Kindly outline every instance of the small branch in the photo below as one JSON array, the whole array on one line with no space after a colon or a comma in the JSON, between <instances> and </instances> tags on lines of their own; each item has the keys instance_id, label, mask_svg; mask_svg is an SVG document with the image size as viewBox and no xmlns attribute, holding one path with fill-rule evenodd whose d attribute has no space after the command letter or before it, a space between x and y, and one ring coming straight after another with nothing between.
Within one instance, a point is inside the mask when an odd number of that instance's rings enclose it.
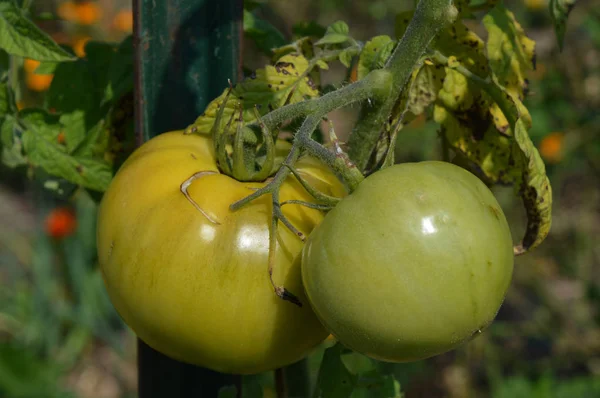
<instances>
[{"instance_id":1,"label":"small branch","mask_svg":"<svg viewBox=\"0 0 600 398\"><path fill-rule=\"evenodd\" d=\"M405 33L389 59L385 68L390 71L393 77L393 84L388 97L382 101L377 101L371 109L368 104L364 105L361 114L361 119L354 128L349 141L349 156L360 170L365 170L372 152L376 145L382 128L387 123L393 108L407 83L411 75L430 43L442 28L453 22L457 15L457 11L450 0L421 0L418 4L413 17L408 26Z\"/></svg>"}]
</instances>

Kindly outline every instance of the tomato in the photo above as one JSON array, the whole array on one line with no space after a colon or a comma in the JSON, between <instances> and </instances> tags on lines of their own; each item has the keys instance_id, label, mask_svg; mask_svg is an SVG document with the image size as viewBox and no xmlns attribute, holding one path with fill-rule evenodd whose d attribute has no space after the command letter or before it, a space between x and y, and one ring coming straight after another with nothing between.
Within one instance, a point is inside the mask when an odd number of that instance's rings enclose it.
<instances>
[{"instance_id":1,"label":"tomato","mask_svg":"<svg viewBox=\"0 0 600 398\"><path fill-rule=\"evenodd\" d=\"M60 207L52 210L46 217L45 221L46 229L46 233L53 238L60 239L64 238L72 234L77 229L77 220L75 214L71 209L64 207Z\"/></svg>"},{"instance_id":2,"label":"tomato","mask_svg":"<svg viewBox=\"0 0 600 398\"><path fill-rule=\"evenodd\" d=\"M211 139L202 136L171 132L157 136L140 147L122 166L103 197L99 211L98 242L99 261L109 296L121 316L142 340L155 349L175 359L227 373L250 374L278 368L301 359L328 335L311 309L303 292L299 255L304 243L280 223L273 280L296 295L304 305L300 307L276 297L268 273L269 227L272 211L270 194L263 196L235 212L229 210L230 204L248 195L265 183L242 183L218 172ZM297 163L298 170L310 184L332 195L342 195L345 191L333 174L326 171L317 161L306 158ZM320 211L299 205L284 205L282 211L300 231L307 235L325 217ZM310 200L310 196L292 175L281 187L280 200ZM187 198L179 187L197 172L213 172L190 181Z\"/></svg>"},{"instance_id":3,"label":"tomato","mask_svg":"<svg viewBox=\"0 0 600 398\"><path fill-rule=\"evenodd\" d=\"M419 360L448 351L476 335L492 322L502 303L511 279L513 267L512 239L506 219L493 194L477 177L460 167L444 162L430 161L397 165L377 172L365 179L351 195L343 199L311 234L303 250L302 273L306 292L315 312L329 331L343 344L356 351L380 360L398 362Z\"/></svg>"}]
</instances>

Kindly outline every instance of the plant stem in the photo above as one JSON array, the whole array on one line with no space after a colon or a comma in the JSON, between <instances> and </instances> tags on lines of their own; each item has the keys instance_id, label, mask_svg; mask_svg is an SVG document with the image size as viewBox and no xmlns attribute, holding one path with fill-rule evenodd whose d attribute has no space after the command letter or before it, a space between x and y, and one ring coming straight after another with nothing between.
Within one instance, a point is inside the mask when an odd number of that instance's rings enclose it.
<instances>
[{"instance_id":1,"label":"plant stem","mask_svg":"<svg viewBox=\"0 0 600 398\"><path fill-rule=\"evenodd\" d=\"M389 96L383 102L375 103L375 107L371 109L371 104L364 104L362 113L364 117L358 122L349 139L349 156L360 170L364 170L379 138L381 130L387 121L397 100L408 81L413 71L426 51L428 46L439 31L456 18L457 12L451 0L421 0L418 4L413 17L408 26L404 35L392 54L385 68L391 72L393 82Z\"/></svg>"},{"instance_id":2,"label":"plant stem","mask_svg":"<svg viewBox=\"0 0 600 398\"><path fill-rule=\"evenodd\" d=\"M274 129L284 122L300 116L305 116L311 114L316 114L319 118L336 109L370 98L387 97L388 93L388 87L391 82L389 74L383 73L370 73L364 79L326 94L321 97L288 105L278 108L263 116L262 120L268 129Z\"/></svg>"}]
</instances>

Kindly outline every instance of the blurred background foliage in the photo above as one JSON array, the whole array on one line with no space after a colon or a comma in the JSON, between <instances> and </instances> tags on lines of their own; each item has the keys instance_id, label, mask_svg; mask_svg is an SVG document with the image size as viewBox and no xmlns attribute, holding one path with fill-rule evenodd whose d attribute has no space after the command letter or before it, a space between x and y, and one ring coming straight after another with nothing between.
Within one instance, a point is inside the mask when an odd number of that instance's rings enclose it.
<instances>
[{"instance_id":1,"label":"blurred background foliage","mask_svg":"<svg viewBox=\"0 0 600 398\"><path fill-rule=\"evenodd\" d=\"M570 16L563 52L559 52L545 0L506 0L529 36L536 41L537 67L529 76L530 94L526 101L533 118L532 138L546 163L554 194L553 226L550 235L540 248L517 259L513 283L495 323L477 339L453 352L412 364L378 364L384 372L396 374L406 397L492 397L497 398L600 397L600 68L600 10L593 1L580 0ZM39 180L25 180L23 173L0 166L0 397L52 397L111 398L136 396L135 337L122 323L107 298L96 262L95 231L97 199L80 190L69 200L51 195ZM267 20L290 37L294 26L301 21L313 21L325 26L339 19L347 21L353 36L363 40L382 34L394 35L394 14L412 8L413 0L345 1L337 0L253 1L255 15ZM85 57L85 44L90 40L119 42L132 31L131 3L124 0L75 1L49 0L33 2L32 18L59 43L71 47L79 57ZM396 153L399 162L441 158L435 123L418 118L400 132ZM20 73L21 95L18 107L42 106L53 75L36 73L36 61L26 61ZM510 188L494 189L508 217L515 236L521 236L525 225L524 210ZM347 108L331 115L339 136L344 136L357 112ZM261 384L266 398L274 396L272 374L244 377L246 389ZM268 59L257 55L253 41L244 44L244 64L251 69L262 66ZM325 73L323 83L342 84L348 72L339 64ZM308 359L314 383L324 347L320 348ZM346 358L348 367L360 366L361 356L354 354ZM482 36L486 33L475 22L469 25Z\"/></svg>"}]
</instances>

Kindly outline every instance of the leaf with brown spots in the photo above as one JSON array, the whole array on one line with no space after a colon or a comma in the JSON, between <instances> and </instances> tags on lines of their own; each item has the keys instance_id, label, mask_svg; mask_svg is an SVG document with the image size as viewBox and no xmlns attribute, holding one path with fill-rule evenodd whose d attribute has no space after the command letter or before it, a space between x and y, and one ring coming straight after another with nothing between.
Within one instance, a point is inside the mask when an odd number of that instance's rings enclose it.
<instances>
[{"instance_id":1,"label":"leaf with brown spots","mask_svg":"<svg viewBox=\"0 0 600 398\"><path fill-rule=\"evenodd\" d=\"M522 101L527 92L528 86L526 74L535 68L535 42L527 37L519 23L515 19L513 14L502 5L498 5L482 19L488 33L488 37L486 45L487 55L491 69L500 84L512 95Z\"/></svg>"},{"instance_id":2,"label":"leaf with brown spots","mask_svg":"<svg viewBox=\"0 0 600 398\"><path fill-rule=\"evenodd\" d=\"M516 166L520 168L521 172L515 186L524 203L528 220L526 233L521 243L514 248L516 255L523 254L539 245L545 238L549 232L551 225L552 193L550 183L545 171L545 166L527 131L529 124L519 117L515 126L513 150Z\"/></svg>"},{"instance_id":3,"label":"leaf with brown spots","mask_svg":"<svg viewBox=\"0 0 600 398\"><path fill-rule=\"evenodd\" d=\"M544 164L529 137L528 130L531 126L531 119L527 110L517 97L510 94L493 79L484 80L470 73L452 57L448 57L447 66L453 73L448 73L434 109L434 118L441 125L442 131L450 146L462 157L467 160L470 168L489 184L501 183L513 185L517 193L522 199L525 206L528 219L527 230L523 239L514 249L516 255L522 254L539 245L548 234L551 223L551 188L545 172ZM502 135L497 129L490 111L490 106L495 106L505 120L514 120L514 126L508 125Z\"/></svg>"},{"instance_id":4,"label":"leaf with brown spots","mask_svg":"<svg viewBox=\"0 0 600 398\"><path fill-rule=\"evenodd\" d=\"M307 75L310 71L308 61L304 56L294 53L285 55L272 65L268 65L263 69L259 69L253 74L236 85L227 98L227 89L218 97L209 103L205 110L186 131L190 133L210 134L223 101L227 99L218 131L223 131L231 118L234 112L239 112L240 106L243 110L242 115L244 124L250 123L256 120L254 109L255 105L261 115L287 104L294 103L318 96L319 92ZM237 116L228 129L235 132L240 122Z\"/></svg>"}]
</instances>

